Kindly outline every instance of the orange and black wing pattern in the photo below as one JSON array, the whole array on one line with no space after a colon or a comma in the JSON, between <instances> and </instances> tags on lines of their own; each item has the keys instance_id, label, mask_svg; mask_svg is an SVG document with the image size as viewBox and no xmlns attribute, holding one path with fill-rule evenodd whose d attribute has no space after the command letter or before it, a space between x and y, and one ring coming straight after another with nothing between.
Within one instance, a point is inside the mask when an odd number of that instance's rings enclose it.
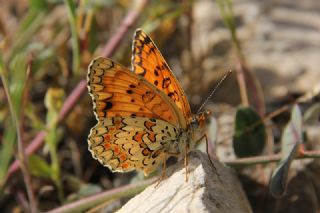
<instances>
[{"instance_id":1,"label":"orange and black wing pattern","mask_svg":"<svg viewBox=\"0 0 320 213\"><path fill-rule=\"evenodd\" d=\"M184 128L186 128L190 121L191 117L191 112L189 104L187 98L184 93L179 83L176 79L160 52L151 39L147 34L140 29L135 32L133 44L132 67L134 73L143 77L152 84L168 96L172 100L182 113L184 118L184 122L179 124Z\"/></svg>"},{"instance_id":2,"label":"orange and black wing pattern","mask_svg":"<svg viewBox=\"0 0 320 213\"><path fill-rule=\"evenodd\" d=\"M158 89L148 82L142 77L135 74L126 68L110 59L99 57L94 59L90 65L87 79L89 94L92 96L94 113L98 121L102 121L106 118L111 118L116 116L125 117L136 117L159 118L172 124L172 125L179 126L181 113L170 99Z\"/></svg>"},{"instance_id":3,"label":"orange and black wing pattern","mask_svg":"<svg viewBox=\"0 0 320 213\"><path fill-rule=\"evenodd\" d=\"M112 172L128 172L134 170L143 170L145 175L147 175L157 169L169 156L167 148L171 146L172 141L178 139L178 131L174 126L167 122L160 119L137 117L112 117L99 122L91 130L88 139L89 149L93 157L99 161L103 165L108 167ZM173 148L171 152L175 152L179 153L178 150Z\"/></svg>"}]
</instances>

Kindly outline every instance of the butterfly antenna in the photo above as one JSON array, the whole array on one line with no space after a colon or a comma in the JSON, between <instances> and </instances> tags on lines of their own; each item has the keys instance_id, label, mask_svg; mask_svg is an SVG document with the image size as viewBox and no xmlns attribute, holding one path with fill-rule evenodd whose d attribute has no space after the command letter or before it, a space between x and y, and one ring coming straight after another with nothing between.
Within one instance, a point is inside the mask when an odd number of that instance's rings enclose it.
<instances>
[{"instance_id":1,"label":"butterfly antenna","mask_svg":"<svg viewBox=\"0 0 320 213\"><path fill-rule=\"evenodd\" d=\"M229 70L222 78L218 83L210 94L202 104L198 110L197 113L198 114L202 109L208 101L213 95L216 91L217 89L221 84L232 72L232 70Z\"/></svg>"}]
</instances>

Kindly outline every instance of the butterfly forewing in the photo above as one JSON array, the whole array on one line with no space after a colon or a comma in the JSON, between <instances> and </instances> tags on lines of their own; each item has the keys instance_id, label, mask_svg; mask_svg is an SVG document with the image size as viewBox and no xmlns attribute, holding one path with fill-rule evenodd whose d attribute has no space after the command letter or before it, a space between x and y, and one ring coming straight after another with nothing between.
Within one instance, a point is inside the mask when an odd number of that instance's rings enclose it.
<instances>
[{"instance_id":1,"label":"butterfly forewing","mask_svg":"<svg viewBox=\"0 0 320 213\"><path fill-rule=\"evenodd\" d=\"M186 121L183 127L184 129L189 124L191 117L191 112L189 104L183 90L170 69L160 52L150 37L144 32L140 28L135 33L133 45L132 66L134 73L144 77L144 78L163 92L172 100L181 111Z\"/></svg>"},{"instance_id":2,"label":"butterfly forewing","mask_svg":"<svg viewBox=\"0 0 320 213\"><path fill-rule=\"evenodd\" d=\"M127 117L134 116L132 117L137 117L160 118L176 126L179 126L181 117L182 117L181 113L171 100L164 94L140 76L134 74L126 68L107 58L100 57L92 61L89 67L88 80L88 84L89 92L94 103L94 112L98 120L103 120L106 118L111 118L116 116Z\"/></svg>"}]
</instances>

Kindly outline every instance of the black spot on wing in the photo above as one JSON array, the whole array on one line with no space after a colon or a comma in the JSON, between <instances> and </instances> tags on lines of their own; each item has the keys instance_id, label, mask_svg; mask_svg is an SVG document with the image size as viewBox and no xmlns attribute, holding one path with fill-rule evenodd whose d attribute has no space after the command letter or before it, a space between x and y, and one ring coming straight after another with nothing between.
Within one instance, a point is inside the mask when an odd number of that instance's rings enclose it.
<instances>
[{"instance_id":1,"label":"black spot on wing","mask_svg":"<svg viewBox=\"0 0 320 213\"><path fill-rule=\"evenodd\" d=\"M169 86L171 83L171 79L169 77L165 77L162 84L162 88L164 88L164 89L169 87Z\"/></svg>"},{"instance_id":2,"label":"black spot on wing","mask_svg":"<svg viewBox=\"0 0 320 213\"><path fill-rule=\"evenodd\" d=\"M105 110L111 109L113 106L112 102L106 102Z\"/></svg>"}]
</instances>

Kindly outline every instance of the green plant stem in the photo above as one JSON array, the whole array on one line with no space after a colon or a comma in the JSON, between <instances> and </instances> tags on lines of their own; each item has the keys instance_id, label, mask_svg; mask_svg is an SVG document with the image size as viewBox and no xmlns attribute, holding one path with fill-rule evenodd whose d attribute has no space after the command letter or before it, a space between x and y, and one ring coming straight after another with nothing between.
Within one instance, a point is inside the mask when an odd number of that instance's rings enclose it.
<instances>
[{"instance_id":1,"label":"green plant stem","mask_svg":"<svg viewBox=\"0 0 320 213\"><path fill-rule=\"evenodd\" d=\"M29 172L28 165L28 161L26 156L23 141L22 130L19 119L18 112L16 112L14 107L13 106L8 84L7 77L7 73L3 65L2 60L2 56L1 58L0 75L3 83L3 87L6 95L9 107L13 125L16 130L17 137L18 141L18 154L17 156L20 167L22 171L25 184L29 200L30 207L30 211L33 213L37 213L36 201L33 193L32 186L32 181L31 176Z\"/></svg>"},{"instance_id":2,"label":"green plant stem","mask_svg":"<svg viewBox=\"0 0 320 213\"><path fill-rule=\"evenodd\" d=\"M71 34L72 54L73 59L72 64L72 68L74 73L79 73L80 69L80 51L78 35L76 20L75 6L73 0L65 0L66 7L71 30Z\"/></svg>"},{"instance_id":3,"label":"green plant stem","mask_svg":"<svg viewBox=\"0 0 320 213\"><path fill-rule=\"evenodd\" d=\"M247 88L245 78L244 69L243 71L242 61L244 61L244 57L241 50L240 43L238 39L236 34L236 30L232 8L232 4L231 0L218 0L217 2L220 9L220 10L224 23L229 30L230 31L231 39L233 45L236 51L236 54L238 58L237 69L237 79L238 81L241 100L243 106L249 106L249 101L247 92Z\"/></svg>"},{"instance_id":4,"label":"green plant stem","mask_svg":"<svg viewBox=\"0 0 320 213\"><path fill-rule=\"evenodd\" d=\"M237 58L237 79L239 86L241 101L243 106L249 106L249 102L248 91L252 94L251 96L252 104L261 117L265 114L265 109L263 96L261 87L259 82L255 76L251 72L248 68L244 55L241 48L241 44L237 36L236 32L236 28L232 6L232 0L218 0L217 2L223 19L225 26L230 30L231 39Z\"/></svg>"},{"instance_id":5,"label":"green plant stem","mask_svg":"<svg viewBox=\"0 0 320 213\"><path fill-rule=\"evenodd\" d=\"M56 128L54 128L49 130L50 132L48 136L49 137L51 137L48 144L49 144L49 149L51 160L52 164L51 162L52 175L51 177L55 183L56 186L58 191L58 195L60 202L63 202L64 198L64 194L62 185L61 180L61 174L60 169L58 156L56 142Z\"/></svg>"}]
</instances>

